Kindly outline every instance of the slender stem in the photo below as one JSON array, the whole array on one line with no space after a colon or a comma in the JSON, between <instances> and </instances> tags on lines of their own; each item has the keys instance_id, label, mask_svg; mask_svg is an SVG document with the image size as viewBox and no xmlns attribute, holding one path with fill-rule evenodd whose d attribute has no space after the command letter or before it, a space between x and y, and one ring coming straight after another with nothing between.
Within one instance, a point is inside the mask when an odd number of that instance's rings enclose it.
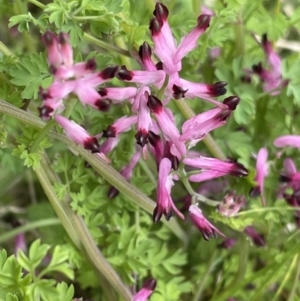
<instances>
[{"instance_id":1,"label":"slender stem","mask_svg":"<svg viewBox=\"0 0 300 301\"><path fill-rule=\"evenodd\" d=\"M166 87L167 88L169 81L169 77L170 76L166 75L165 80L163 85L157 93L157 98L161 100L162 100L162 98L165 92Z\"/></svg>"},{"instance_id":2,"label":"slender stem","mask_svg":"<svg viewBox=\"0 0 300 301\"><path fill-rule=\"evenodd\" d=\"M242 56L244 55L245 47L244 36L245 38L244 32L242 14L240 11L238 14L237 23L234 27L236 46L235 44L236 53L238 56Z\"/></svg>"},{"instance_id":3,"label":"slender stem","mask_svg":"<svg viewBox=\"0 0 300 301\"><path fill-rule=\"evenodd\" d=\"M138 163L142 168L147 175L150 181L156 186L157 182L157 180L153 173L150 169L148 165L145 160L141 159Z\"/></svg>"},{"instance_id":4,"label":"slender stem","mask_svg":"<svg viewBox=\"0 0 300 301\"><path fill-rule=\"evenodd\" d=\"M28 0L29 3L31 3L44 10L46 7L47 6L43 4L39 1L35 0Z\"/></svg>"},{"instance_id":5,"label":"slender stem","mask_svg":"<svg viewBox=\"0 0 300 301\"><path fill-rule=\"evenodd\" d=\"M219 159L222 160L226 160L226 157L222 151L216 143L210 134L207 134L203 141L206 146L210 152L214 157ZM185 100L181 99L177 100L174 100L177 106L185 118L188 119L195 117L196 115L193 111L189 106Z\"/></svg>"},{"instance_id":6,"label":"slender stem","mask_svg":"<svg viewBox=\"0 0 300 301\"><path fill-rule=\"evenodd\" d=\"M62 217L61 221L64 227L66 224L68 228L70 223L71 224L73 232L70 237L74 242L75 239L77 248L83 249L97 271L106 278L109 284L119 293L123 300L130 301L131 299L131 293L123 283L119 276L107 261L98 248L82 219L74 213L69 205L69 199L59 200L54 191L51 183L51 179L58 179L58 176L53 171L47 161L47 157L44 157L41 161L40 167L37 172L38 177L46 194L48 197L57 214ZM66 229L68 234L71 232Z\"/></svg>"},{"instance_id":7,"label":"slender stem","mask_svg":"<svg viewBox=\"0 0 300 301\"><path fill-rule=\"evenodd\" d=\"M124 56L131 57L130 52L126 50L120 48L109 44L90 35L91 34L84 33L83 36L84 40L85 40L94 44L101 48L102 48L110 52L111 52L123 55Z\"/></svg>"},{"instance_id":8,"label":"slender stem","mask_svg":"<svg viewBox=\"0 0 300 301\"><path fill-rule=\"evenodd\" d=\"M300 257L298 253L298 256L297 269L296 274L294 280L293 285L288 298L287 301L291 301L295 300L294 298L297 288L299 284L300 267Z\"/></svg>"},{"instance_id":9,"label":"slender stem","mask_svg":"<svg viewBox=\"0 0 300 301\"><path fill-rule=\"evenodd\" d=\"M43 126L43 128L33 143L30 150L31 152L35 152L38 148L43 139L45 139L46 138L48 133L55 125L56 124L54 120L52 120L48 122L44 128Z\"/></svg>"},{"instance_id":10,"label":"slender stem","mask_svg":"<svg viewBox=\"0 0 300 301\"><path fill-rule=\"evenodd\" d=\"M280 13L281 4L281 0L276 0L275 13L278 14Z\"/></svg>"},{"instance_id":11,"label":"slender stem","mask_svg":"<svg viewBox=\"0 0 300 301\"><path fill-rule=\"evenodd\" d=\"M14 56L14 54L9 50L11 49L8 49L6 45L1 41L0 42L0 51L7 56Z\"/></svg>"},{"instance_id":12,"label":"slender stem","mask_svg":"<svg viewBox=\"0 0 300 301\"><path fill-rule=\"evenodd\" d=\"M47 175L47 173L43 167L42 161L40 166L36 171L37 176L43 188L45 193L49 200L53 208L67 233L77 247L80 248L81 244L80 241L77 236L77 233L72 224L64 203L63 203L58 200Z\"/></svg>"},{"instance_id":13,"label":"slender stem","mask_svg":"<svg viewBox=\"0 0 300 301\"><path fill-rule=\"evenodd\" d=\"M8 240L13 238L19 234L27 232L38 228L52 226L61 224L60 220L56 218L51 218L47 219L44 219L28 223L24 225L13 229L1 235L0 236L0 243L2 243Z\"/></svg>"},{"instance_id":14,"label":"slender stem","mask_svg":"<svg viewBox=\"0 0 300 301\"><path fill-rule=\"evenodd\" d=\"M212 254L210 258L209 262L205 271L200 280L199 285L195 294L192 300L192 301L196 301L200 300L202 293L208 278L211 272L215 267L218 263L222 261L222 258L217 258L216 260L217 253L216 249Z\"/></svg>"},{"instance_id":15,"label":"slender stem","mask_svg":"<svg viewBox=\"0 0 300 301\"><path fill-rule=\"evenodd\" d=\"M293 259L288 270L285 274L284 278L283 278L277 291L275 295L272 300L273 301L277 300L277 299L280 295L285 285L291 276L292 272L294 269L296 265L299 254L296 254Z\"/></svg>"},{"instance_id":16,"label":"slender stem","mask_svg":"<svg viewBox=\"0 0 300 301\"><path fill-rule=\"evenodd\" d=\"M138 206L151 214L153 211L156 205L153 201L133 185L127 182L114 168L109 165L101 158L97 154L93 154L86 150L81 146L77 146L69 139L66 136L50 131L49 136L62 142L74 151L79 153L85 161L86 161L101 175L112 185ZM26 124L38 129L42 129L46 124L37 117L10 104L0 99L0 113L4 113L17 119ZM184 242L188 241L185 233L174 218L169 221L163 219L162 222L180 239Z\"/></svg>"}]
</instances>

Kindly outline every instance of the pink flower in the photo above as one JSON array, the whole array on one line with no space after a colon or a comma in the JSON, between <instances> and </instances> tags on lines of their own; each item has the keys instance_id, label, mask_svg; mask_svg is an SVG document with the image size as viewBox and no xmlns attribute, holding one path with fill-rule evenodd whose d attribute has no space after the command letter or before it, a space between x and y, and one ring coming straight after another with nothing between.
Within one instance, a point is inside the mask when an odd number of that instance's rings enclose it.
<instances>
[{"instance_id":1,"label":"pink flower","mask_svg":"<svg viewBox=\"0 0 300 301\"><path fill-rule=\"evenodd\" d=\"M116 120L113 124L108 126L106 130L103 131L103 137L109 138L113 138L124 132L129 131L132 125L136 124L137 120L137 116L133 115L133 116L126 117L128 116L124 116Z\"/></svg>"},{"instance_id":2,"label":"pink flower","mask_svg":"<svg viewBox=\"0 0 300 301\"><path fill-rule=\"evenodd\" d=\"M298 172L294 163L291 159L287 158L284 161L284 168L285 172L279 176L282 182L287 182L289 186L296 190L299 188L300 188L300 172Z\"/></svg>"},{"instance_id":3,"label":"pink flower","mask_svg":"<svg viewBox=\"0 0 300 301\"><path fill-rule=\"evenodd\" d=\"M258 233L254 227L250 226L249 226L245 228L244 231L251 239L255 245L260 246L264 246L265 244L265 239L263 235Z\"/></svg>"},{"instance_id":4,"label":"pink flower","mask_svg":"<svg viewBox=\"0 0 300 301\"><path fill-rule=\"evenodd\" d=\"M274 91L272 90L278 90L282 88L288 84L288 80L282 80L281 60L278 54L274 50L271 43L268 40L266 35L263 35L261 44L265 54L268 66L268 69L263 68L261 63L257 64L252 67L253 72L257 74L261 79L264 84L263 88L265 92L272 91L271 95L276 95L280 93L280 91Z\"/></svg>"},{"instance_id":5,"label":"pink flower","mask_svg":"<svg viewBox=\"0 0 300 301\"><path fill-rule=\"evenodd\" d=\"M141 151L136 151L134 155L132 157L129 163L123 167L120 171L120 174L128 181L131 179L133 170L137 164L141 156ZM112 186L109 190L108 195L109 198L111 199L115 197L119 194L119 192L116 188Z\"/></svg>"},{"instance_id":6,"label":"pink flower","mask_svg":"<svg viewBox=\"0 0 300 301\"><path fill-rule=\"evenodd\" d=\"M172 200L171 195L171 189L174 184L173 181L173 177L170 173L171 169L171 162L168 158L163 158L159 165L158 181L157 192L157 205L153 213L153 219L156 224L161 218L163 214L168 221L172 215L172 210L174 210L177 215L182 219L184 219L184 217L180 211L176 208Z\"/></svg>"},{"instance_id":7,"label":"pink flower","mask_svg":"<svg viewBox=\"0 0 300 301\"><path fill-rule=\"evenodd\" d=\"M89 150L93 153L99 153L100 156L104 159L109 162L109 159L102 153L100 153L100 147L96 138L89 135L89 133L83 128L77 124L73 121L71 121L64 117L56 114L55 118L56 122L60 125L61 125L65 132L67 136L77 144L82 145L85 149Z\"/></svg>"},{"instance_id":8,"label":"pink flower","mask_svg":"<svg viewBox=\"0 0 300 301\"><path fill-rule=\"evenodd\" d=\"M257 182L257 186L251 191L251 195L254 196L261 194L262 200L262 204L264 207L266 203L264 195L264 180L265 178L268 174L268 165L267 163L268 153L267 149L263 148L261 148L258 153L257 157L256 168L256 172L255 181Z\"/></svg>"},{"instance_id":9,"label":"pink flower","mask_svg":"<svg viewBox=\"0 0 300 301\"><path fill-rule=\"evenodd\" d=\"M189 176L189 180L195 182L199 182L204 181L223 176L229 174L233 176L243 177L248 175L248 170L241 164L237 162L226 161L222 161L217 159L200 156L201 157L195 158L188 158L183 159L183 163L190 166L202 169L202 172L198 174Z\"/></svg>"},{"instance_id":10,"label":"pink flower","mask_svg":"<svg viewBox=\"0 0 300 301\"><path fill-rule=\"evenodd\" d=\"M289 146L293 147L300 148L300 136L294 135L284 135L286 136L281 136L275 139L274 141L274 145L277 147L284 147Z\"/></svg>"},{"instance_id":11,"label":"pink flower","mask_svg":"<svg viewBox=\"0 0 300 301\"><path fill-rule=\"evenodd\" d=\"M170 117L169 111L166 110L159 99L152 95L149 95L147 104L150 109L155 116L158 124L162 131L166 139L174 144L176 148L176 154L174 153L172 154L180 157L185 155L186 153L186 149L185 144L181 141L180 140L180 135L178 130L174 122Z\"/></svg>"},{"instance_id":12,"label":"pink flower","mask_svg":"<svg viewBox=\"0 0 300 301\"><path fill-rule=\"evenodd\" d=\"M188 120L183 124L182 129L182 134L180 140L185 142L189 140L189 147L193 146L200 141L205 138L206 135L211 131L226 124L227 118L231 115L231 111L235 109L240 100L237 96L232 96L225 99L223 103L227 106L229 105L231 109L227 108L223 110L219 108L216 108L202 113Z\"/></svg>"},{"instance_id":13,"label":"pink flower","mask_svg":"<svg viewBox=\"0 0 300 301\"><path fill-rule=\"evenodd\" d=\"M235 191L232 191L225 195L225 196L222 201L221 201L217 207L217 208L221 215L228 217L231 217L235 215L245 203L245 199L244 196L240 195L240 196L235 195Z\"/></svg>"},{"instance_id":14,"label":"pink flower","mask_svg":"<svg viewBox=\"0 0 300 301\"><path fill-rule=\"evenodd\" d=\"M149 297L153 292L156 286L156 282L155 280L151 278L146 281L145 282L142 289L137 293L133 296L132 301L144 301L148 300Z\"/></svg>"},{"instance_id":15,"label":"pink flower","mask_svg":"<svg viewBox=\"0 0 300 301\"><path fill-rule=\"evenodd\" d=\"M219 234L220 236L225 237L225 235L221 232L206 219L202 213L201 209L197 206L192 204L189 208L189 216L191 217L192 221L194 224L202 234L203 238L208 241L211 238L216 238L216 234Z\"/></svg>"}]
</instances>

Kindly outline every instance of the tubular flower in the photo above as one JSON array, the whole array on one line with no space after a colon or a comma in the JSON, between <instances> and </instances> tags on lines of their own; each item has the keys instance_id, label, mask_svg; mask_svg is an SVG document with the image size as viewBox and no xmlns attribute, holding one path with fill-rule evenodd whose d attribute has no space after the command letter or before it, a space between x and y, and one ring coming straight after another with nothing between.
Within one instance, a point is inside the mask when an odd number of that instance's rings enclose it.
<instances>
[{"instance_id":1,"label":"tubular flower","mask_svg":"<svg viewBox=\"0 0 300 301\"><path fill-rule=\"evenodd\" d=\"M227 103L229 103L230 108L224 109L216 108L202 113L188 120L183 124L182 129L182 134L180 138L181 141L189 141L189 147L192 147L200 141L205 138L206 135L211 131L226 124L226 120L231 114L231 113L236 107L240 100L237 96L232 96L225 99L223 103L228 106Z\"/></svg>"},{"instance_id":2,"label":"tubular flower","mask_svg":"<svg viewBox=\"0 0 300 301\"><path fill-rule=\"evenodd\" d=\"M160 100L154 96L153 95L149 95L147 104L149 108L155 116L158 124L162 131L162 132L167 140L172 142L175 146L177 151L176 150L176 154L173 153L173 155L178 155L179 157L180 158L186 154L186 148L183 142L180 141L180 135L178 130L174 122L170 117L169 113L168 112L163 106Z\"/></svg>"},{"instance_id":3,"label":"tubular flower","mask_svg":"<svg viewBox=\"0 0 300 301\"><path fill-rule=\"evenodd\" d=\"M288 158L284 160L284 168L285 172L280 175L280 180L283 182L285 182L291 187L295 190L298 190L296 189L300 188L300 172L298 172L294 163L291 159Z\"/></svg>"},{"instance_id":4,"label":"tubular flower","mask_svg":"<svg viewBox=\"0 0 300 301\"><path fill-rule=\"evenodd\" d=\"M118 119L114 122L114 124L108 126L106 130L103 131L103 137L108 138L112 138L116 137L120 134L122 133L130 130L131 126L137 122L137 116L133 115L133 116L126 117L128 116L124 116Z\"/></svg>"},{"instance_id":5,"label":"tubular flower","mask_svg":"<svg viewBox=\"0 0 300 301\"><path fill-rule=\"evenodd\" d=\"M245 228L244 231L251 239L255 245L260 246L264 246L265 244L265 239L263 235L258 233L253 226L249 226Z\"/></svg>"},{"instance_id":6,"label":"tubular flower","mask_svg":"<svg viewBox=\"0 0 300 301\"><path fill-rule=\"evenodd\" d=\"M261 63L252 66L253 73L257 74L261 79L263 83L263 88L265 92L272 91L271 95L276 95L280 93L280 91L275 91L282 88L288 84L288 81L282 79L281 60L278 54L274 50L271 43L268 40L266 35L263 35L261 44L265 54L268 66L268 69L263 68Z\"/></svg>"},{"instance_id":7,"label":"tubular flower","mask_svg":"<svg viewBox=\"0 0 300 301\"><path fill-rule=\"evenodd\" d=\"M144 301L148 300L148 299L155 289L156 285L156 281L152 278L151 278L146 281L145 282L142 289L137 293L133 296L132 301Z\"/></svg>"},{"instance_id":8,"label":"tubular flower","mask_svg":"<svg viewBox=\"0 0 300 301\"><path fill-rule=\"evenodd\" d=\"M100 147L96 138L89 135L87 131L73 121L71 121L64 117L56 114L55 118L56 122L63 128L67 136L77 144L82 145L85 149L89 150L93 153L99 153L100 156L107 161L109 161L109 160L104 154L100 152Z\"/></svg>"},{"instance_id":9,"label":"tubular flower","mask_svg":"<svg viewBox=\"0 0 300 301\"><path fill-rule=\"evenodd\" d=\"M217 246L220 248L226 249L230 249L236 244L237 240L234 238L227 238L223 240L224 241Z\"/></svg>"},{"instance_id":10,"label":"tubular flower","mask_svg":"<svg viewBox=\"0 0 300 301\"><path fill-rule=\"evenodd\" d=\"M128 181L130 180L132 176L132 172L139 160L141 156L141 151L137 151L132 157L129 163L123 167L120 171L120 174ZM119 192L116 188L112 186L109 190L108 193L108 197L111 199L118 195L119 193Z\"/></svg>"},{"instance_id":11,"label":"tubular flower","mask_svg":"<svg viewBox=\"0 0 300 301\"><path fill-rule=\"evenodd\" d=\"M176 208L171 197L171 189L174 184L173 181L173 177L170 173L171 169L171 162L168 158L163 158L159 165L158 181L157 192L157 205L153 213L153 219L156 224L161 218L163 214L168 221L172 215L172 210L174 210L177 215L182 219L184 219L184 217L180 211Z\"/></svg>"},{"instance_id":12,"label":"tubular flower","mask_svg":"<svg viewBox=\"0 0 300 301\"><path fill-rule=\"evenodd\" d=\"M232 191L228 193L219 204L217 207L217 208L221 215L228 217L234 216L240 209L245 203L245 199L244 196L237 196L235 195L235 191Z\"/></svg>"},{"instance_id":13,"label":"tubular flower","mask_svg":"<svg viewBox=\"0 0 300 301\"><path fill-rule=\"evenodd\" d=\"M195 158L188 158L183 159L183 163L190 166L202 169L201 173L195 175L191 175L189 178L190 181L196 182L200 182L227 175L228 174L239 177L248 176L248 170L241 164L237 162L226 161L222 161L217 159L200 156L201 157Z\"/></svg>"},{"instance_id":14,"label":"tubular flower","mask_svg":"<svg viewBox=\"0 0 300 301\"><path fill-rule=\"evenodd\" d=\"M263 148L261 148L258 153L257 157L256 168L256 172L255 181L257 182L257 186L253 189L252 190L250 194L254 196L261 194L262 201L262 205L265 206L266 203L264 195L264 180L265 178L268 174L268 165L267 163L268 153L267 149Z\"/></svg>"},{"instance_id":15,"label":"tubular flower","mask_svg":"<svg viewBox=\"0 0 300 301\"><path fill-rule=\"evenodd\" d=\"M191 217L192 221L194 224L202 234L203 238L208 241L211 238L216 238L217 233L218 234L223 237L225 237L225 235L221 232L206 219L202 213L201 209L197 206L192 204L189 208L189 216Z\"/></svg>"},{"instance_id":16,"label":"tubular flower","mask_svg":"<svg viewBox=\"0 0 300 301\"><path fill-rule=\"evenodd\" d=\"M300 136L294 135L284 135L286 136L281 136L275 139L273 143L274 143L275 146L280 148L284 147L289 146L297 148L300 148Z\"/></svg>"}]
</instances>

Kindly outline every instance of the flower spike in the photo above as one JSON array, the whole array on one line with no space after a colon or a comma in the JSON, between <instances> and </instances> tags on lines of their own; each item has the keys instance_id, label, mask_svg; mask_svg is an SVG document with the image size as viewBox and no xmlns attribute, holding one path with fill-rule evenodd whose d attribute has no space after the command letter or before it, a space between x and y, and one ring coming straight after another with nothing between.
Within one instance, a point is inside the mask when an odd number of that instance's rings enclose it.
<instances>
[{"instance_id":1,"label":"flower spike","mask_svg":"<svg viewBox=\"0 0 300 301\"><path fill-rule=\"evenodd\" d=\"M144 301L148 300L148 299L155 289L156 285L156 283L155 279L151 278L147 280L146 280L144 284L142 289L137 293L133 296L132 301Z\"/></svg>"}]
</instances>

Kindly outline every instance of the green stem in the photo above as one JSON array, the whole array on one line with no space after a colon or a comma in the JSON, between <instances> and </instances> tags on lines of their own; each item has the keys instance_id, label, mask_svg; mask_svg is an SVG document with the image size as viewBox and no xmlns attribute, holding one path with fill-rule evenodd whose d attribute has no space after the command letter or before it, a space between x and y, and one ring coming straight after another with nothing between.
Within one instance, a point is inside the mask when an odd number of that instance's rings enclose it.
<instances>
[{"instance_id":1,"label":"green stem","mask_svg":"<svg viewBox=\"0 0 300 301\"><path fill-rule=\"evenodd\" d=\"M298 253L298 255L297 269L296 274L294 280L293 285L288 298L287 301L291 301L296 300L294 299L295 295L295 294L299 284L300 267L300 257Z\"/></svg>"},{"instance_id":2,"label":"green stem","mask_svg":"<svg viewBox=\"0 0 300 301\"><path fill-rule=\"evenodd\" d=\"M44 10L46 7L47 6L42 3L36 0L28 0L29 3L31 3Z\"/></svg>"},{"instance_id":3,"label":"green stem","mask_svg":"<svg viewBox=\"0 0 300 301\"><path fill-rule=\"evenodd\" d=\"M109 44L90 35L91 34L84 33L83 36L84 40L85 40L94 44L101 48L114 53L120 54L127 57L131 57L130 52L126 50L120 48Z\"/></svg>"},{"instance_id":4,"label":"green stem","mask_svg":"<svg viewBox=\"0 0 300 301\"><path fill-rule=\"evenodd\" d=\"M170 76L166 75L165 80L163 85L157 93L157 98L161 100L162 100L162 98L165 92L166 87L167 88L169 81L169 77Z\"/></svg>"},{"instance_id":5,"label":"green stem","mask_svg":"<svg viewBox=\"0 0 300 301\"><path fill-rule=\"evenodd\" d=\"M298 254L296 255L295 255L289 268L281 282L279 287L275 295L272 300L272 301L276 301L277 299L280 295L285 285L291 276L292 273L296 265L297 261L298 257L299 259L299 254Z\"/></svg>"},{"instance_id":6,"label":"green stem","mask_svg":"<svg viewBox=\"0 0 300 301\"><path fill-rule=\"evenodd\" d=\"M89 163L99 174L124 195L138 206L151 214L153 211L156 205L153 201L133 185L129 183L112 167L96 154L91 153L80 146L76 146L70 139L63 135L50 131L49 136L62 142L70 148L81 155L83 159ZM37 117L10 104L0 99L0 113L4 113L17 119L26 124L38 129L42 129L46 124ZM163 220L161 221L180 239L184 242L188 241L185 233L174 218L169 221Z\"/></svg>"},{"instance_id":7,"label":"green stem","mask_svg":"<svg viewBox=\"0 0 300 301\"><path fill-rule=\"evenodd\" d=\"M30 222L24 225L13 229L5 233L0 236L0 243L2 243L8 240L13 238L18 235L38 228L52 226L61 224L60 220L56 218L48 218L50 219L45 219L32 222Z\"/></svg>"},{"instance_id":8,"label":"green stem","mask_svg":"<svg viewBox=\"0 0 300 301\"><path fill-rule=\"evenodd\" d=\"M237 56L242 56L244 55L245 47L244 36L245 38L244 32L242 14L240 11L238 14L237 23L234 27L236 45L235 46Z\"/></svg>"},{"instance_id":9,"label":"green stem","mask_svg":"<svg viewBox=\"0 0 300 301\"><path fill-rule=\"evenodd\" d=\"M80 217L74 213L69 205L69 200L67 199L59 200L54 192L52 184L53 179L59 180L57 174L54 173L47 161L47 157L45 155L41 162L40 167L37 171L37 175L48 198L58 215L62 217L61 220L63 226L69 228L69 224L71 225L73 233L69 234L70 233L69 229L66 229L71 239L76 242L76 246L82 250L83 249L93 265L100 274L104 276L109 284L119 293L123 300L130 301L131 299L131 294L118 275L107 261L98 248L85 224L84 223L81 217Z\"/></svg>"},{"instance_id":10,"label":"green stem","mask_svg":"<svg viewBox=\"0 0 300 301\"><path fill-rule=\"evenodd\" d=\"M1 40L0 43L0 50L4 55L9 56L15 56L7 47Z\"/></svg>"},{"instance_id":11,"label":"green stem","mask_svg":"<svg viewBox=\"0 0 300 301\"><path fill-rule=\"evenodd\" d=\"M52 120L48 122L44 128L43 126L43 128L33 143L30 149L30 152L35 152L38 148L43 139L45 139L47 135L50 130L51 129L56 125L55 120Z\"/></svg>"},{"instance_id":12,"label":"green stem","mask_svg":"<svg viewBox=\"0 0 300 301\"><path fill-rule=\"evenodd\" d=\"M226 157L215 141L210 134L207 134L203 141L205 145L213 156L221 160L226 160ZM181 99L177 100L174 100L177 106L185 118L188 119L195 117L196 115L192 109L189 106L185 100Z\"/></svg>"},{"instance_id":13,"label":"green stem","mask_svg":"<svg viewBox=\"0 0 300 301\"><path fill-rule=\"evenodd\" d=\"M196 301L200 300L203 290L210 274L217 264L222 261L222 258L217 258L216 260L217 251L215 250L212 254L211 256L205 272L202 276L200 280L199 285L195 294L192 300L192 301Z\"/></svg>"}]
</instances>

